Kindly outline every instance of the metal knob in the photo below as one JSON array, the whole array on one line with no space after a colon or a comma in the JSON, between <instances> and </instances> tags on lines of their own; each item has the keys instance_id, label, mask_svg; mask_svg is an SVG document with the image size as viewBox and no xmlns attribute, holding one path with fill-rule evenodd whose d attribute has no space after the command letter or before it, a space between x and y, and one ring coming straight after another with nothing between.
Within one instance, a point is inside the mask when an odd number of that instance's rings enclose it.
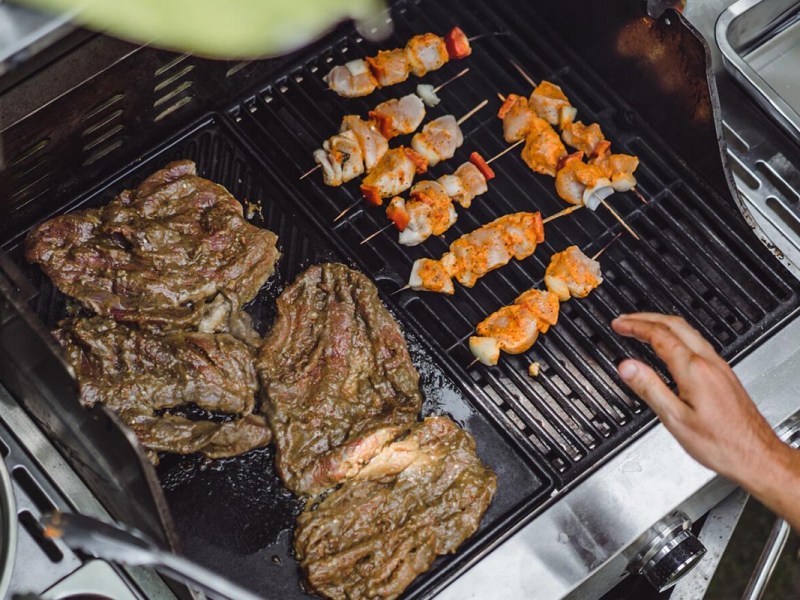
<instances>
[{"instance_id":1,"label":"metal knob","mask_svg":"<svg viewBox=\"0 0 800 600\"><path fill-rule=\"evenodd\" d=\"M661 521L651 528L643 541L644 545L629 564L630 571L644 576L651 585L661 592L671 587L695 566L707 550L690 530L691 520L682 513L676 513Z\"/></svg>"}]
</instances>

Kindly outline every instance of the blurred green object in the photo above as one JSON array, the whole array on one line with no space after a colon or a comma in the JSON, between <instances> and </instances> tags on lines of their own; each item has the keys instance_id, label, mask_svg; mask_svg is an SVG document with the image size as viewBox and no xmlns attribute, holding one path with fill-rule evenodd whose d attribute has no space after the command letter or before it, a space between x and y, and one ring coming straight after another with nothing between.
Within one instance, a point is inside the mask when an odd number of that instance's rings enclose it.
<instances>
[{"instance_id":1,"label":"blurred green object","mask_svg":"<svg viewBox=\"0 0 800 600\"><path fill-rule=\"evenodd\" d=\"M75 22L134 42L151 44L170 49L215 58L250 58L280 54L297 48L317 38L343 20L351 18L360 23L362 34L378 37L386 30L386 7L383 0L14 0L18 3L40 9L72 14Z\"/></svg>"}]
</instances>

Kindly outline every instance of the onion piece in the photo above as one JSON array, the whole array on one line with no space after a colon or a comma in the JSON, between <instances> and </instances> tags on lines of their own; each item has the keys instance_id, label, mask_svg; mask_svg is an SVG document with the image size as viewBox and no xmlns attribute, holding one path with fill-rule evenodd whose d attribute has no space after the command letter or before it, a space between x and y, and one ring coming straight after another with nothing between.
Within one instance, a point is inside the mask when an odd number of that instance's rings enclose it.
<instances>
[{"instance_id":1,"label":"onion piece","mask_svg":"<svg viewBox=\"0 0 800 600\"><path fill-rule=\"evenodd\" d=\"M442 101L435 92L434 86L427 84L419 84L416 89L416 94L423 102L428 107L435 107Z\"/></svg>"}]
</instances>

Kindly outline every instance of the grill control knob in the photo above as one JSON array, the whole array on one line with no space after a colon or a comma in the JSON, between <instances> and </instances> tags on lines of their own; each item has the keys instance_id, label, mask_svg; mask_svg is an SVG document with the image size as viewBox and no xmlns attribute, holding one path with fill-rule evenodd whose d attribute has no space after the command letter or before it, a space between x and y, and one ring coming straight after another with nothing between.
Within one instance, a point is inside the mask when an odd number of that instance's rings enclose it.
<instances>
[{"instance_id":1,"label":"grill control knob","mask_svg":"<svg viewBox=\"0 0 800 600\"><path fill-rule=\"evenodd\" d=\"M691 522L687 516L682 513L674 513L651 528L644 537L642 550L637 553L629 565L629 572L643 575L651 585L661 592L671 587L697 564L707 550L690 530Z\"/></svg>"}]
</instances>

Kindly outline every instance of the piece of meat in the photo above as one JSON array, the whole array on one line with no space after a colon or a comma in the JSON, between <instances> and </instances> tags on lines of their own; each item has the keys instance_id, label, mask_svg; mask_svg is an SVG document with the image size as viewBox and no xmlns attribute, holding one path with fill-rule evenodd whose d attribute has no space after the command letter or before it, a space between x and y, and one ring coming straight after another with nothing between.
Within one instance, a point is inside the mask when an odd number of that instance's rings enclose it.
<instances>
[{"instance_id":1,"label":"piece of meat","mask_svg":"<svg viewBox=\"0 0 800 600\"><path fill-rule=\"evenodd\" d=\"M462 132L454 116L450 115L445 115L427 123L420 132L413 137L411 144L412 148L427 159L428 166L432 167L444 160L448 160L454 156L456 149L462 145L464 140Z\"/></svg>"},{"instance_id":2,"label":"piece of meat","mask_svg":"<svg viewBox=\"0 0 800 600\"><path fill-rule=\"evenodd\" d=\"M77 299L82 305L98 314L167 330L194 326L205 316L208 303L221 293L239 306L251 300L273 272L279 253L276 247L277 236L269 231L249 224L244 218L242 205L222 186L197 176L194 163L187 160L171 163L149 177L133 190L125 190L104 207L78 210L56 217L37 226L25 237L26 260L38 264L61 291Z\"/></svg>"},{"instance_id":3,"label":"piece of meat","mask_svg":"<svg viewBox=\"0 0 800 600\"><path fill-rule=\"evenodd\" d=\"M548 289L559 297L560 301L569 301L570 297L581 298L585 297L603 282L600 264L595 260L586 256L577 246L571 246L561 252L554 254L546 270L544 281Z\"/></svg>"},{"instance_id":4,"label":"piece of meat","mask_svg":"<svg viewBox=\"0 0 800 600\"><path fill-rule=\"evenodd\" d=\"M271 441L271 432L265 418L261 416L252 414L229 421L217 422L206 420L191 420L185 417L174 415L163 415L157 416L146 412L128 411L121 414L122 421L130 427L144 447L152 453L167 452L183 454L201 453L208 458L215 459L236 456L257 448L265 447Z\"/></svg>"},{"instance_id":5,"label":"piece of meat","mask_svg":"<svg viewBox=\"0 0 800 600\"><path fill-rule=\"evenodd\" d=\"M326 185L337 187L365 173L364 154L355 132L350 130L346 130L324 141L321 149L316 150L313 154L314 160L323 168L323 180Z\"/></svg>"},{"instance_id":6,"label":"piece of meat","mask_svg":"<svg viewBox=\"0 0 800 600\"><path fill-rule=\"evenodd\" d=\"M328 85L330 89L339 95L346 98L364 96L370 94L378 87L378 83L365 59L355 59L343 65L334 66L331 70L323 79Z\"/></svg>"},{"instance_id":7,"label":"piece of meat","mask_svg":"<svg viewBox=\"0 0 800 600\"><path fill-rule=\"evenodd\" d=\"M639 164L639 159L635 156L623 154L603 154L593 159L591 163L599 167L605 177L611 181L611 185L616 192L626 192L631 190L636 187L637 182L634 173Z\"/></svg>"},{"instance_id":8,"label":"piece of meat","mask_svg":"<svg viewBox=\"0 0 800 600\"><path fill-rule=\"evenodd\" d=\"M394 49L386 51L379 51L375 57L368 57L366 60L377 82L379 87L383 87L403 82L409 77L410 67L405 49Z\"/></svg>"},{"instance_id":9,"label":"piece of meat","mask_svg":"<svg viewBox=\"0 0 800 600\"><path fill-rule=\"evenodd\" d=\"M355 115L347 115L343 119L340 129L340 133L347 131L352 131L358 141L363 159L366 171L372 170L387 151L389 147L387 139L379 132L371 122L366 121Z\"/></svg>"},{"instance_id":10,"label":"piece of meat","mask_svg":"<svg viewBox=\"0 0 800 600\"><path fill-rule=\"evenodd\" d=\"M311 590L327 598L336 599L396 599L418 575L428 570L437 556L454 553L464 541L477 531L482 516L491 502L497 488L496 475L476 456L474 439L446 417L430 417L415 426L406 437L387 446L362 470L314 507L310 506L298 518L294 547Z\"/></svg>"},{"instance_id":11,"label":"piece of meat","mask_svg":"<svg viewBox=\"0 0 800 600\"><path fill-rule=\"evenodd\" d=\"M203 409L241 415L252 412L257 386L253 352L247 345L228 334L210 334L178 331L164 334L146 331L103 317L64 320L53 333L64 349L68 360L74 367L79 383L81 400L87 407L99 402L116 411L145 408L149 411L194 404Z\"/></svg>"},{"instance_id":12,"label":"piece of meat","mask_svg":"<svg viewBox=\"0 0 800 600\"><path fill-rule=\"evenodd\" d=\"M570 155L556 175L555 187L559 196L567 202L574 205L583 205L594 211L603 201L615 191L610 180L604 177L601 168L596 165L584 163L580 158L580 152L575 155Z\"/></svg>"},{"instance_id":13,"label":"piece of meat","mask_svg":"<svg viewBox=\"0 0 800 600\"><path fill-rule=\"evenodd\" d=\"M423 290L450 295L454 294L455 290L452 280L451 270L448 263L452 261L445 261L443 256L443 260L436 260L428 258L422 258L418 259L413 263L408 284L410 288L419 291ZM447 257L452 258L452 253L446 253Z\"/></svg>"},{"instance_id":14,"label":"piece of meat","mask_svg":"<svg viewBox=\"0 0 800 600\"><path fill-rule=\"evenodd\" d=\"M158 461L158 452L189 453L200 452L210 458L234 456L269 444L271 433L263 417L252 415L257 385L253 351L242 342L226 334L175 332L164 334L142 330L102 317L66 319L54 332L77 376L82 404L89 405L101 402L119 414L123 422L132 428L154 463ZM219 423L208 420L192 420L176 414L155 414L163 409L173 409L190 404L207 410L239 415L236 419Z\"/></svg>"},{"instance_id":15,"label":"piece of meat","mask_svg":"<svg viewBox=\"0 0 800 600\"><path fill-rule=\"evenodd\" d=\"M528 102L530 107L540 118L544 119L550 124L554 126L563 121L562 117L563 109L571 107L570 102L559 86L544 80L533 90Z\"/></svg>"},{"instance_id":16,"label":"piece of meat","mask_svg":"<svg viewBox=\"0 0 800 600\"><path fill-rule=\"evenodd\" d=\"M380 449L380 430L395 427L403 431L414 422L421 405L417 373L411 362L405 342L397 324L379 300L375 287L364 275L341 264L324 264L310 267L278 297L276 322L261 348L257 365L262 385L263 409L269 420L277 447L276 467L286 487L298 494L316 494L336 484L339 479L367 461L371 453Z\"/></svg>"},{"instance_id":17,"label":"piece of meat","mask_svg":"<svg viewBox=\"0 0 800 600\"><path fill-rule=\"evenodd\" d=\"M450 59L447 50L445 40L441 37L432 33L426 33L414 36L408 41L405 50L411 72L418 77L422 77L430 71L436 70L440 68Z\"/></svg>"},{"instance_id":18,"label":"piece of meat","mask_svg":"<svg viewBox=\"0 0 800 600\"><path fill-rule=\"evenodd\" d=\"M567 155L565 147L558 135L549 123L543 119L534 116L531 120L530 127L522 153L522 157L530 169L538 173L553 176L557 174L559 162Z\"/></svg>"},{"instance_id":19,"label":"piece of meat","mask_svg":"<svg viewBox=\"0 0 800 600\"><path fill-rule=\"evenodd\" d=\"M426 109L421 99L416 94L409 94L399 99L393 99L380 103L369 115L371 121L375 122L382 134L388 139L401 135L409 134L415 131L422 122L426 114Z\"/></svg>"},{"instance_id":20,"label":"piece of meat","mask_svg":"<svg viewBox=\"0 0 800 600\"><path fill-rule=\"evenodd\" d=\"M409 153L415 151L402 147L397 147L389 150L379 162L377 166L363 179L361 187L362 193L371 203L380 203L380 199L395 196L410 188L418 169L418 165Z\"/></svg>"},{"instance_id":21,"label":"piece of meat","mask_svg":"<svg viewBox=\"0 0 800 600\"><path fill-rule=\"evenodd\" d=\"M598 123L593 123L588 126L579 121L566 124L562 129L562 138L564 142L571 147L583 152L587 156L594 154L599 144L606 140Z\"/></svg>"},{"instance_id":22,"label":"piece of meat","mask_svg":"<svg viewBox=\"0 0 800 600\"><path fill-rule=\"evenodd\" d=\"M502 107L498 115L503 121L504 140L511 143L524 139L531 130L533 123L536 118L534 111L529 107L528 102L524 97L513 94L509 94L506 98Z\"/></svg>"}]
</instances>

